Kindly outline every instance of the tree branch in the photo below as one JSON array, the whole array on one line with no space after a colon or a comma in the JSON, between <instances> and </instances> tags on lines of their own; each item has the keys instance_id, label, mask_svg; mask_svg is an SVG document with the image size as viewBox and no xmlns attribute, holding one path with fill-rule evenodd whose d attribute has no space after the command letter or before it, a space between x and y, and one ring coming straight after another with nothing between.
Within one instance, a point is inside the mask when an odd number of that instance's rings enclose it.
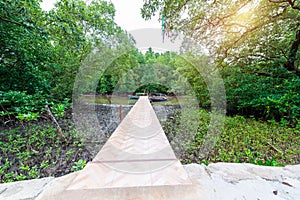
<instances>
[{"instance_id":1,"label":"tree branch","mask_svg":"<svg viewBox=\"0 0 300 200\"><path fill-rule=\"evenodd\" d=\"M291 6L294 10L295 9L300 10L300 6L295 5L295 1L289 0L288 1L288 2Z\"/></svg>"},{"instance_id":2,"label":"tree branch","mask_svg":"<svg viewBox=\"0 0 300 200\"><path fill-rule=\"evenodd\" d=\"M287 3L294 9L300 10L300 6L295 5L295 0L294 1L290 0L269 0L269 2L274 3Z\"/></svg>"},{"instance_id":3,"label":"tree branch","mask_svg":"<svg viewBox=\"0 0 300 200\"><path fill-rule=\"evenodd\" d=\"M254 53L250 53L250 54L241 55L237 56L235 56L233 61L231 62L236 61L237 61L241 59L249 57L253 57L262 58L264 60L272 60L276 58L277 57L269 57L265 55L261 54Z\"/></svg>"},{"instance_id":4,"label":"tree branch","mask_svg":"<svg viewBox=\"0 0 300 200\"><path fill-rule=\"evenodd\" d=\"M295 40L292 44L288 57L287 61L284 66L287 70L291 71L295 71L297 75L300 75L300 71L297 67L295 63L296 63L297 52L298 52L300 45L300 28L298 31L297 29Z\"/></svg>"},{"instance_id":5,"label":"tree branch","mask_svg":"<svg viewBox=\"0 0 300 200\"><path fill-rule=\"evenodd\" d=\"M52 113L49 107L48 106L47 104L45 107L45 108L48 113L48 114L51 118L52 120L55 124L57 128L57 130L61 138L64 142L68 142L67 141L65 137L62 132L62 130L60 126Z\"/></svg>"},{"instance_id":6,"label":"tree branch","mask_svg":"<svg viewBox=\"0 0 300 200\"><path fill-rule=\"evenodd\" d=\"M225 24L223 25L228 27L231 26L237 26L245 28L246 28L248 27L244 25L236 22L230 22L232 23Z\"/></svg>"},{"instance_id":7,"label":"tree branch","mask_svg":"<svg viewBox=\"0 0 300 200\"><path fill-rule=\"evenodd\" d=\"M4 18L5 17L0 16L0 20L10 23L20 26L25 26L25 25L16 21Z\"/></svg>"}]
</instances>

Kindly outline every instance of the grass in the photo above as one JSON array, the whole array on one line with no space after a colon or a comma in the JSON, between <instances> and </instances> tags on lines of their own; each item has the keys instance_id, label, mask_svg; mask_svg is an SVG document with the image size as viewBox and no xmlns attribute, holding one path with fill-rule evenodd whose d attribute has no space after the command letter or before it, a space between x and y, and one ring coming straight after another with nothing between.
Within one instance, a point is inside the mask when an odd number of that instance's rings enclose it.
<instances>
[{"instance_id":1,"label":"grass","mask_svg":"<svg viewBox=\"0 0 300 200\"><path fill-rule=\"evenodd\" d=\"M241 116L230 117L226 117L221 133L213 137L206 137L211 117L208 111L185 108L163 123L164 130L177 156L183 164L194 163L231 162L239 163L244 162L270 166L281 166L289 164L300 164L300 131L299 126L292 128L274 121L258 121L254 119L245 118ZM54 125L46 121L43 121L38 123L34 122L24 123L25 127L19 126L6 129L0 132L1 141L0 142L0 182L9 182L51 176L60 176L82 169L88 161L92 159L92 155L85 147L71 121L65 124L71 124L66 128L64 128L63 133L67 139L67 142L63 142L58 133ZM211 149L206 149L205 142L208 141L212 142Z\"/></svg>"},{"instance_id":2,"label":"grass","mask_svg":"<svg viewBox=\"0 0 300 200\"><path fill-rule=\"evenodd\" d=\"M20 127L5 130L0 133L1 140L0 143L0 183L9 182L52 176L59 176L64 175L82 168L85 164L86 160L92 158L84 148L74 128L72 127L68 130L63 131L68 140L67 142L63 142L56 129L53 125L46 122L37 124L33 123L27 124L26 128Z\"/></svg>"},{"instance_id":3,"label":"grass","mask_svg":"<svg viewBox=\"0 0 300 200\"><path fill-rule=\"evenodd\" d=\"M198 111L192 110L187 110L187 115L179 114L175 117L175 121L169 121L164 124L164 130L170 141L175 152L185 164L194 162L199 163L222 162L232 162L239 163L246 162L260 165L277 166L282 166L288 164L300 164L300 129L283 126L277 122L273 121L264 122L253 119L248 119L241 116L230 117L226 117L222 131L219 135L212 137L206 137L210 119L210 113L204 110L200 110L199 114L199 121L195 124L195 117ZM197 131L192 133L187 132L188 127L183 127L182 123L192 126L198 126ZM208 140L214 144L213 148L209 149L205 151L206 146L203 144ZM192 134L192 139L185 140L187 134ZM185 120L179 119L183 116Z\"/></svg>"}]
</instances>

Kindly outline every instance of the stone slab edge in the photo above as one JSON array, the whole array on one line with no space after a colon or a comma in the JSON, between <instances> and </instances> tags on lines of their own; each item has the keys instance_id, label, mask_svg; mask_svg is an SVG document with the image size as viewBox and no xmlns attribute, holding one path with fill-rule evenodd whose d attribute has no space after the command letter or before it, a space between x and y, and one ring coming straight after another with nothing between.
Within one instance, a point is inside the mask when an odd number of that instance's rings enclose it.
<instances>
[{"instance_id":1,"label":"stone slab edge","mask_svg":"<svg viewBox=\"0 0 300 200\"><path fill-rule=\"evenodd\" d=\"M243 163L213 163L207 166L195 164L184 165L184 167L193 182L194 187L190 191L189 198L185 198L179 197L182 199L193 199L197 200L206 199L263 199L285 199L296 200L300 195L300 165L290 165L283 167L269 167ZM71 180L77 173L72 173L65 176L57 178L51 177L47 178L24 181L2 184L0 184L0 200L21 200L38 199L52 193L56 190L60 190L61 186L65 186L65 180L69 179ZM131 194L136 192L128 192L123 194L132 196L129 198L134 198ZM161 199L169 199L176 200L171 196L170 198L158 198ZM153 199L153 195L148 198L142 198L145 199Z\"/></svg>"}]
</instances>

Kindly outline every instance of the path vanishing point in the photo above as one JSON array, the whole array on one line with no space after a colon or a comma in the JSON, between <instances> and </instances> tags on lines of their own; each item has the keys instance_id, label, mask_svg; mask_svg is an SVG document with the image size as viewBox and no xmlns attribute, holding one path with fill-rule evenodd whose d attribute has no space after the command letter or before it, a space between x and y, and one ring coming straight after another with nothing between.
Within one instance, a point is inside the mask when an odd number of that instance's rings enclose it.
<instances>
[{"instance_id":1,"label":"path vanishing point","mask_svg":"<svg viewBox=\"0 0 300 200\"><path fill-rule=\"evenodd\" d=\"M260 166L244 163L212 163L207 166L203 165L193 164L182 166L175 156L165 134L147 97L140 97L136 103L92 161L88 163L83 170L56 178L51 177L10 183L0 184L0 200L106 200L215 200L254 199L295 200L300 198L300 165L280 167L272 167Z\"/></svg>"}]
</instances>

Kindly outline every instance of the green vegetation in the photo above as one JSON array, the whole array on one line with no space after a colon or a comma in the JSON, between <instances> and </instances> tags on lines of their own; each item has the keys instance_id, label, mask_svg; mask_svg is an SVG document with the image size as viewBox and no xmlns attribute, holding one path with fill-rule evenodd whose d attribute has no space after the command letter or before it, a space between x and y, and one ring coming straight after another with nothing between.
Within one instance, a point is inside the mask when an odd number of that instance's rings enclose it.
<instances>
[{"instance_id":1,"label":"green vegetation","mask_svg":"<svg viewBox=\"0 0 300 200\"><path fill-rule=\"evenodd\" d=\"M86 165L86 160L83 160L81 159L76 162L75 163L74 167L73 165L72 167L72 171L78 171L83 169Z\"/></svg>"},{"instance_id":2,"label":"green vegetation","mask_svg":"<svg viewBox=\"0 0 300 200\"><path fill-rule=\"evenodd\" d=\"M82 62L95 46L109 39L112 35L123 32L114 22L115 9L113 5L103 0L92 1L89 5L83 0L58 0L54 8L47 13L40 8L40 0L5 0L0 2L0 49L1 53L0 66L0 150L0 182L9 182L19 180L49 176L59 176L71 172L72 166L77 166L76 170L83 166L82 160L90 160L87 151L83 149L77 133L74 127L69 127L72 122L69 116L64 120L66 113L71 106L70 100L76 74ZM49 107L60 126L58 129L53 120L45 110L45 105Z\"/></svg>"},{"instance_id":3,"label":"green vegetation","mask_svg":"<svg viewBox=\"0 0 300 200\"><path fill-rule=\"evenodd\" d=\"M262 165L277 166L300 163L300 80L299 76L300 60L300 1L290 0L268 0L254 1L244 0L232 1L162 0L146 0L141 15L148 20L158 10L161 18L165 18L165 28L175 33L178 31L195 40L191 43L184 43L180 53L169 52L157 53L150 48L144 54L135 47L134 39L118 26L114 21L115 10L113 4L103 0L95 0L88 3L83 0L58 0L54 9L46 12L40 8L40 0L2 0L0 6L0 183L49 176L58 176L82 169L92 157L81 140L72 120L72 102L107 103L128 103L126 95L138 92L166 92L170 97L168 104L178 104L178 99L184 104L189 104L189 95L197 98L200 109L179 112L186 113L185 118L179 113L164 124L164 129L176 153L184 163L237 162L246 162ZM226 92L227 114L222 133L212 139L215 145L205 155L202 148L205 143L210 119L211 103L219 99L211 99L208 78L217 71L221 74ZM109 62L109 56L116 57L105 70L89 71L83 79L90 83L96 73L96 87L84 86L82 93L72 99L74 83L81 66L85 66L93 56L97 57L98 50L103 53ZM195 127L196 132L190 132L187 127L182 126L181 121ZM202 52L198 46L199 42L210 54ZM95 64L104 65L102 56ZM129 50L123 54L119 54L121 48ZM186 17L181 17L184 12ZM96 94L96 98L90 98Z\"/></svg>"},{"instance_id":4,"label":"green vegetation","mask_svg":"<svg viewBox=\"0 0 300 200\"><path fill-rule=\"evenodd\" d=\"M174 149L179 158L184 164L197 162L207 164L213 162L247 162L261 165L276 166L280 166L288 164L296 164L300 162L300 130L298 129L287 127L273 120L264 122L256 120L252 118L246 118L241 116L227 117L225 123L222 133L216 139L216 144L208 154L201 154L201 149L206 136L210 118L210 112L201 109L199 113L195 109L187 111L188 115L184 119L184 124L193 124L198 127L197 132L192 134L192 139L185 140L187 136L186 129L182 124L180 112L172 119L164 123L164 130ZM63 133L69 139L65 143L57 132L56 128L51 123L40 120L39 123L35 122L28 122L24 125L25 129L17 126L1 131L1 157L0 176L1 182L6 182L51 176L60 176L70 172L80 170L92 159L92 155L86 150L79 134L66 117L60 120L60 124L64 127ZM196 115L199 115L199 123L194 121Z\"/></svg>"},{"instance_id":5,"label":"green vegetation","mask_svg":"<svg viewBox=\"0 0 300 200\"><path fill-rule=\"evenodd\" d=\"M227 96L227 103L229 114L238 114L250 117L251 116L262 119L269 120L271 119L279 121L283 123L289 123L294 127L299 126L300 112L300 97L299 99L300 80L299 76L289 72L284 68L272 65L265 66L264 64L260 66L251 66L242 69L238 68L224 70L224 79Z\"/></svg>"},{"instance_id":6,"label":"green vegetation","mask_svg":"<svg viewBox=\"0 0 300 200\"><path fill-rule=\"evenodd\" d=\"M267 120L273 119L290 125L295 127L299 124L300 110L300 100L299 96L300 86L300 80L298 76L278 64L275 62L260 63L243 67L238 65L232 66L228 66L220 71L225 85L227 102L227 115L233 115L238 114L244 116ZM195 66L187 61L195 58L190 55L180 55L168 52L161 54L155 53L150 49L144 54L135 51L131 59L135 59L133 66L126 66L128 71L122 78L120 74L115 74L115 66L105 72L98 85L97 92L103 94L101 90L108 94L121 95L133 93L138 91L161 92L179 95L181 96L194 94L197 98L200 106L209 110L211 102L208 89L205 80L197 70ZM208 57L203 55L198 61L203 63L200 68L204 68L207 63ZM110 77L109 81L104 77ZM109 85L104 83L109 82Z\"/></svg>"},{"instance_id":7,"label":"green vegetation","mask_svg":"<svg viewBox=\"0 0 300 200\"><path fill-rule=\"evenodd\" d=\"M76 73L82 62L95 46L115 34L122 32L120 28L116 25L113 18L115 11L113 5L102 0L94 1L88 5L82 0L60 0L55 5L56 8L46 12L42 11L39 4L40 0L24 0L18 1L6 0L0 2L0 49L1 53L0 68L0 77L1 115L34 113L43 112L43 106L55 103L61 103L67 98L71 98Z\"/></svg>"},{"instance_id":8,"label":"green vegetation","mask_svg":"<svg viewBox=\"0 0 300 200\"><path fill-rule=\"evenodd\" d=\"M0 168L0 182L9 182L51 176L60 176L81 169L85 166L86 160L91 160L91 156L84 147L77 132L73 126L68 125L69 122L61 119L60 124L65 125L64 134L68 139L66 142L64 142L53 125L49 122L41 120L38 122L29 122L20 127L21 126L12 127L0 132L1 142L0 140L1 152L0 159L1 163Z\"/></svg>"},{"instance_id":9,"label":"green vegetation","mask_svg":"<svg viewBox=\"0 0 300 200\"><path fill-rule=\"evenodd\" d=\"M226 1L220 0L210 1L188 0L150 0L145 2L142 11L142 15L145 19L149 19L158 11L161 19L166 19L167 24L167 28L175 32L180 31L194 39L210 50L211 54L216 60L218 66L226 67L228 64L233 65L239 64L240 66L269 61L275 61L289 71L293 72L300 75L299 64L300 28L299 29L300 9L300 2L297 0L258 0L260 1L248 0ZM190 44L186 46L188 51L192 51L193 45Z\"/></svg>"},{"instance_id":10,"label":"green vegetation","mask_svg":"<svg viewBox=\"0 0 300 200\"><path fill-rule=\"evenodd\" d=\"M282 166L288 164L298 164L300 161L300 128L296 129L284 126L281 124L273 120L265 121L258 121L252 118L246 118L242 116L226 117L222 133L215 138L215 146L207 152L202 152L206 138L210 120L210 113L204 110L197 111L193 109L189 109L186 111L187 115L182 115L179 113L175 115L174 120L169 120L164 126L165 132L176 154L179 155L183 163L205 163L205 164L213 162L246 162L260 165L275 166ZM186 127L182 127L181 117L184 117L184 124L192 124L198 127L196 133L186 133ZM197 115L199 115L199 123L194 123ZM192 140L188 138L188 134L191 134Z\"/></svg>"},{"instance_id":11,"label":"green vegetation","mask_svg":"<svg viewBox=\"0 0 300 200\"><path fill-rule=\"evenodd\" d=\"M111 104L134 105L136 101L137 100L129 100L127 96L92 96L84 95L86 96L82 96L80 100L83 102L91 103L104 104ZM154 102L151 104L156 105L179 105L180 102L182 104L185 105L189 103L190 96L173 96L175 97L169 96L168 99L168 101L164 102Z\"/></svg>"}]
</instances>

